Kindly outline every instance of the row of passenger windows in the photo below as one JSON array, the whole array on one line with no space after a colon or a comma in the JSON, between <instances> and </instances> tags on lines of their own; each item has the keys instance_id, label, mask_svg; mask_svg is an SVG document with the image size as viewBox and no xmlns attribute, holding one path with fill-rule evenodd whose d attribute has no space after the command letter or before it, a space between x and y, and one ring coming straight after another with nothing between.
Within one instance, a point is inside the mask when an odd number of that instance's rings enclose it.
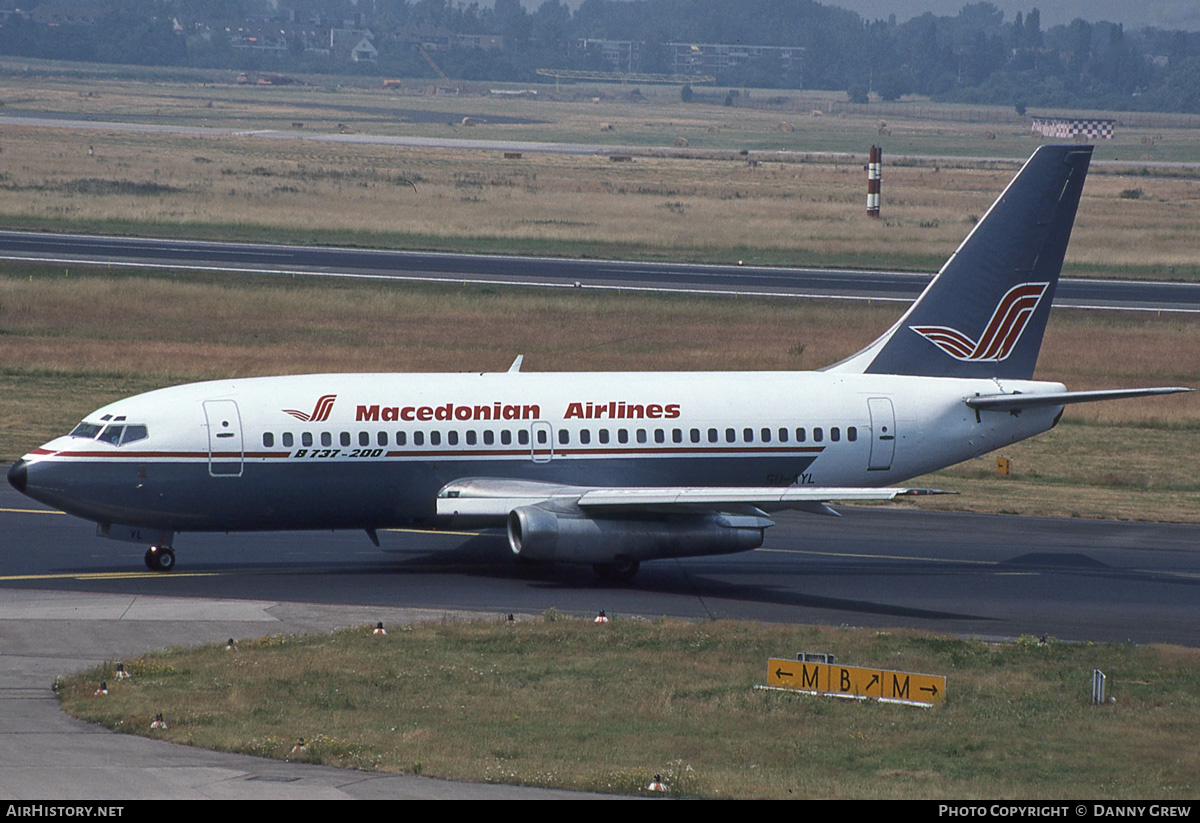
<instances>
[{"instance_id":1,"label":"row of passenger windows","mask_svg":"<svg viewBox=\"0 0 1200 823\"><path fill-rule=\"evenodd\" d=\"M827 429L822 427L804 428L737 428L681 429L617 429L613 432L604 427L595 433L598 444L614 443L625 444L630 442L663 444L704 443L797 443L824 442L827 434L830 442L842 441L843 430L835 425ZM512 445L514 441L521 446L530 446L530 429L503 430L492 430L460 432L453 430L444 433L446 445L457 446L462 442L469 446ZM371 433L359 431L356 440L359 447L384 446L406 446L443 445L443 432L435 431L394 432L394 440L387 431L377 431L373 443ZM331 432L301 432L298 444L303 447L333 447L333 436ZM538 445L549 445L548 428L536 428L533 433ZM593 432L587 428L577 432L577 442L581 445L592 444ZM558 429L557 436L558 445L572 445L572 433L566 429ZM285 432L280 435L280 444L285 448L293 448L297 443L293 433ZM337 436L340 447L350 448L355 440L350 433L343 431ZM270 448L275 446L275 433L266 431L263 435L263 446ZM845 429L845 439L853 443L858 437L857 427L851 426Z\"/></svg>"}]
</instances>

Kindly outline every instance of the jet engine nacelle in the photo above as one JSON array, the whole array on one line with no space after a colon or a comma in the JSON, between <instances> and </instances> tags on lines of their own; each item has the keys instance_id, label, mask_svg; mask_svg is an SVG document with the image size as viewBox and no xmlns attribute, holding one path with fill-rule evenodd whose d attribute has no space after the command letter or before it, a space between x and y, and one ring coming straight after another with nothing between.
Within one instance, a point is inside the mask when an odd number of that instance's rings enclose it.
<instances>
[{"instance_id":1,"label":"jet engine nacelle","mask_svg":"<svg viewBox=\"0 0 1200 823\"><path fill-rule=\"evenodd\" d=\"M728 554L755 549L763 544L765 529L774 523L764 516L717 513L677 514L667 513L622 517L592 517L577 509L562 509L541 505L527 505L512 510L508 517L508 536L511 548L518 557L537 561L599 565L638 562L659 558Z\"/></svg>"}]
</instances>

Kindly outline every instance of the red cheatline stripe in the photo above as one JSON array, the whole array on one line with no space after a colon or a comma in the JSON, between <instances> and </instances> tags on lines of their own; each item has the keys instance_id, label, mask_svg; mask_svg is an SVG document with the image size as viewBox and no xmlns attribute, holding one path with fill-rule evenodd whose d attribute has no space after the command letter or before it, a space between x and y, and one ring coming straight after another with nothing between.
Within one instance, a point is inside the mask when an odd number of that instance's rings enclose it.
<instances>
[{"instance_id":1,"label":"red cheatline stripe","mask_svg":"<svg viewBox=\"0 0 1200 823\"><path fill-rule=\"evenodd\" d=\"M688 447L661 446L641 448L634 447L602 448L554 447L553 456L580 456L703 455L726 454L760 455L769 454L789 455L821 453L826 446L784 446L765 444L754 446L715 445ZM76 458L134 460L157 459L229 460L286 459L291 457L291 451L213 453L203 452L73 452L39 450L31 453L66 459ZM384 456L394 458L427 457L451 458L472 457L531 457L531 447L516 449L494 450L483 449L461 450L433 449L403 450L388 450ZM329 458L312 458L309 454L297 460L310 460L335 459L349 456L351 449L339 448L337 456ZM537 454L549 456L551 448L547 445L539 448ZM322 447L307 450L313 452L328 450Z\"/></svg>"}]
</instances>

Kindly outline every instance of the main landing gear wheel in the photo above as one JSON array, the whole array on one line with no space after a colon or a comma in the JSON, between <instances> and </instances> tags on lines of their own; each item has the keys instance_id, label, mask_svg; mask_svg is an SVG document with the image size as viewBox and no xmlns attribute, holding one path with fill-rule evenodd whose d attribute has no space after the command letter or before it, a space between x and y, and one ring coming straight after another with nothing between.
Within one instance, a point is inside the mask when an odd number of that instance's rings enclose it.
<instances>
[{"instance_id":1,"label":"main landing gear wheel","mask_svg":"<svg viewBox=\"0 0 1200 823\"><path fill-rule=\"evenodd\" d=\"M147 551L144 558L146 566L153 571L167 572L171 571L175 567L176 559L174 551L171 547L162 547L152 546Z\"/></svg>"},{"instance_id":2,"label":"main landing gear wheel","mask_svg":"<svg viewBox=\"0 0 1200 823\"><path fill-rule=\"evenodd\" d=\"M629 583L637 573L640 567L640 562L631 558L617 558L614 562L594 564L593 569L604 582L617 583Z\"/></svg>"}]
</instances>

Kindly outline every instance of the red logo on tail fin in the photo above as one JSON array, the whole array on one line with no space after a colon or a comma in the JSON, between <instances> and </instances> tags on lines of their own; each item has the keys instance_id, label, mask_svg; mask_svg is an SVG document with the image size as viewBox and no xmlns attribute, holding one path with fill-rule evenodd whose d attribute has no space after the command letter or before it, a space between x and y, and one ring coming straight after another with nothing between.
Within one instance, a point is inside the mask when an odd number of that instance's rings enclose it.
<instances>
[{"instance_id":1,"label":"red logo on tail fin","mask_svg":"<svg viewBox=\"0 0 1200 823\"><path fill-rule=\"evenodd\" d=\"M961 331L943 326L911 326L912 330L929 340L949 355L960 361L1002 361L1012 353L1049 284L1045 283L1022 283L1010 289L1001 299L978 341L974 341Z\"/></svg>"},{"instance_id":2,"label":"red logo on tail fin","mask_svg":"<svg viewBox=\"0 0 1200 823\"><path fill-rule=\"evenodd\" d=\"M322 422L327 420L330 415L336 395L325 395L318 400L311 414L296 410L282 410L286 413L304 422Z\"/></svg>"}]
</instances>

